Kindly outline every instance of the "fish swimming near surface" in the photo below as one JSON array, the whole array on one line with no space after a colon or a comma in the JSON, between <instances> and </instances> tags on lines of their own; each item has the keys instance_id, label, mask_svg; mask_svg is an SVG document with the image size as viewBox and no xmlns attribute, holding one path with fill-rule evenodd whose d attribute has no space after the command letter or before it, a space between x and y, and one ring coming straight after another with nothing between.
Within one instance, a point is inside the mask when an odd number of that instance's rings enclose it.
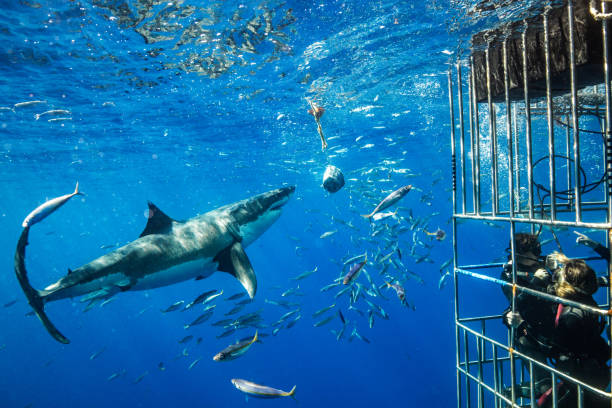
<instances>
[{"instance_id":1,"label":"fish swimming near surface","mask_svg":"<svg viewBox=\"0 0 612 408\"><path fill-rule=\"evenodd\" d=\"M285 397L289 396L294 398L296 387L296 385L288 392L266 386L260 385L246 380L240 379L232 379L231 382L236 388L242 392L254 397L261 398L274 398Z\"/></svg>"},{"instance_id":2,"label":"fish swimming near surface","mask_svg":"<svg viewBox=\"0 0 612 408\"><path fill-rule=\"evenodd\" d=\"M376 213L380 212L388 208L398 202L402 198L412 189L412 185L406 185L388 195L385 199L382 200L370 214L366 215L361 215L366 218L372 218Z\"/></svg>"},{"instance_id":3,"label":"fish swimming near surface","mask_svg":"<svg viewBox=\"0 0 612 408\"><path fill-rule=\"evenodd\" d=\"M345 276L343 280L343 285L347 285L355 279L356 279L363 268L366 265L367 261L367 253L363 261L355 264L354 264L349 271Z\"/></svg>"},{"instance_id":4,"label":"fish swimming near surface","mask_svg":"<svg viewBox=\"0 0 612 408\"><path fill-rule=\"evenodd\" d=\"M50 110L43 112L39 114L35 114L35 120L39 120L41 116L50 115L70 115L71 113L70 111L62 109L53 109L55 110Z\"/></svg>"},{"instance_id":5,"label":"fish swimming near surface","mask_svg":"<svg viewBox=\"0 0 612 408\"><path fill-rule=\"evenodd\" d=\"M14 108L28 107L34 105L41 104L45 104L48 102L45 100L30 100L32 101L27 101L16 103L14 104Z\"/></svg>"},{"instance_id":6,"label":"fish swimming near surface","mask_svg":"<svg viewBox=\"0 0 612 408\"><path fill-rule=\"evenodd\" d=\"M47 201L39 206L28 215L24 220L22 224L22 228L30 227L35 224L41 221L54 212L63 205L69 200L73 197L77 195L85 195L79 191L79 185L77 181L74 192L72 193L57 197Z\"/></svg>"},{"instance_id":7,"label":"fish swimming near surface","mask_svg":"<svg viewBox=\"0 0 612 408\"><path fill-rule=\"evenodd\" d=\"M292 186L270 191L217 209L183 222L174 220L166 215L153 204L149 202L149 218L146 226L139 238L72 271L43 290L36 290L30 284L25 265L26 249L31 224L27 224L20 235L15 254L15 273L22 289L34 311L53 338L63 343L70 342L53 324L44 312L44 305L49 302L98 292L109 297L117 293L133 290L145 290L168 285L191 279L206 278L216 271L226 272L234 276L242 285L252 299L255 295L257 284L255 273L244 249L253 242L280 217L282 208L296 189Z\"/></svg>"},{"instance_id":8,"label":"fish swimming near surface","mask_svg":"<svg viewBox=\"0 0 612 408\"><path fill-rule=\"evenodd\" d=\"M258 336L257 330L253 338L240 341L227 347L215 355L213 358L214 361L230 361L235 359L241 356L247 352L253 343L258 342Z\"/></svg>"}]
</instances>

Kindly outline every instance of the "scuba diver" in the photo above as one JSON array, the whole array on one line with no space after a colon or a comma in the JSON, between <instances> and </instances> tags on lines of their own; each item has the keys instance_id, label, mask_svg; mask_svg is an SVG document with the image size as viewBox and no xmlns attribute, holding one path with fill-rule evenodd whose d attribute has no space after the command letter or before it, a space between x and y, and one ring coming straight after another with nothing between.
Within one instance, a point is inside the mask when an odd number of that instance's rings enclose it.
<instances>
[{"instance_id":1,"label":"scuba diver","mask_svg":"<svg viewBox=\"0 0 612 408\"><path fill-rule=\"evenodd\" d=\"M509 329L514 326L514 349L539 361L545 363L550 351L547 339L552 325L548 310L542 306L542 300L523 292L517 292L515 302L515 312L512 314L511 305L503 312L503 322ZM551 283L551 275L546 269L546 258L541 256L541 246L537 234L516 233L514 242L516 266L516 283L521 286L544 292ZM535 388L534 392L537 397L550 388L550 376L546 370L534 364L533 371ZM509 245L507 249L508 254L508 261L503 267L501 279L512 284L512 262ZM530 381L528 380L515 386L516 397L530 398ZM502 290L508 301L512 303L512 286L502 286ZM511 387L504 389L504 393L509 399L511 394Z\"/></svg>"},{"instance_id":2,"label":"scuba diver","mask_svg":"<svg viewBox=\"0 0 612 408\"><path fill-rule=\"evenodd\" d=\"M551 311L554 318L550 341L552 352L549 358L557 369L583 382L605 391L610 382L610 369L607 364L611 351L608 343L601 335L607 323L603 317L577 307L555 303ZM597 308L599 308L593 297L599 286L596 274L583 260L571 259L560 253L554 253L554 260L561 266L555 269L553 284L549 286L549 292L559 297ZM571 407L577 405L577 386L560 382L558 393L558 407ZM585 391L583 407L610 407L610 400ZM538 405L542 407L552 406L551 390L541 395Z\"/></svg>"},{"instance_id":3,"label":"scuba diver","mask_svg":"<svg viewBox=\"0 0 612 408\"><path fill-rule=\"evenodd\" d=\"M610 369L606 363L610 358L610 347L601 335L606 323L603 318L580 308L537 298L531 295L519 294L516 300L516 311L505 315L506 324L515 328L515 343L517 349L541 361L548 359L555 368L579 380L603 390L607 388L610 382ZM544 290L546 293L594 307L598 307L592 296L597 290L599 285L596 274L583 260L571 259L560 253L554 253L546 257L546 266L554 273L536 284L531 281L531 287L541 287L547 279L551 279ZM552 387L550 375L541 368L537 373L534 366L535 394L539 408L552 406ZM577 406L577 387L569 383L557 382L557 407L569 407ZM584 407L610 406L609 400L589 392L584 392ZM529 386L521 383L517 388L517 397L529 397ZM527 340L528 345L537 347L526 347L522 344ZM508 389L504 392L508 395Z\"/></svg>"}]
</instances>

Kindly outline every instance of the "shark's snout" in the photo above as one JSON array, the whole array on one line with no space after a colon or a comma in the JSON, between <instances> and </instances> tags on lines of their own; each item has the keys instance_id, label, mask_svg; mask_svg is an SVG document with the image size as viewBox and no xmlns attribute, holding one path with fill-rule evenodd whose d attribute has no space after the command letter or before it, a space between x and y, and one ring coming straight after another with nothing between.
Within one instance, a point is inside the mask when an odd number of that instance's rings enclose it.
<instances>
[{"instance_id":1,"label":"shark's snout","mask_svg":"<svg viewBox=\"0 0 612 408\"><path fill-rule=\"evenodd\" d=\"M284 187L270 192L272 195L271 199L275 202L270 206L270 210L279 210L285 204L286 204L290 197L295 191L295 186L288 186L290 187Z\"/></svg>"}]
</instances>

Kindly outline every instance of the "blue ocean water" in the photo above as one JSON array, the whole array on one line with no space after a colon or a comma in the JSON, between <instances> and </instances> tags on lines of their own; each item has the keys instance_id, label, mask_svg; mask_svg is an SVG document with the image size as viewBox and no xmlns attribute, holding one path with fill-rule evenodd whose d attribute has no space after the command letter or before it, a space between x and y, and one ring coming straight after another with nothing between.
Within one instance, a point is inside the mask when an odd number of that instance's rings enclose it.
<instances>
[{"instance_id":1,"label":"blue ocean water","mask_svg":"<svg viewBox=\"0 0 612 408\"><path fill-rule=\"evenodd\" d=\"M0 406L9 407L295 406L290 398L275 401L248 399L231 385L231 378L242 378L288 391L296 384L299 406L452 406L456 404L452 284L439 289L440 266L451 257L451 238L436 242L421 229L450 231L451 200L447 62L464 34L449 29L459 14L450 2L338 1L319 2L235 1L214 2L97 0L78 2L24 0L4 3L0 21L0 107L0 150L0 174L3 190L0 244L4 273L0 278ZM221 364L212 360L213 355L236 340L255 334L251 327L217 339L224 329L210 326L234 306L226 297L244 291L236 280L224 273L153 290L121 293L88 311L79 299L56 301L45 307L50 319L72 342L64 346L51 338L31 311L13 273L13 257L23 218L46 199L71 192L77 180L83 193L31 230L26 262L33 287L42 288L84 264L138 237L147 222L147 199L175 219L187 219L226 204L287 184L298 187L279 220L246 250L257 275L258 295L241 313L260 311L264 322L258 333L269 334L238 360ZM371 236L381 226L408 226L420 216L423 225L396 238L406 268L419 278L391 268L388 272L403 284L410 307L402 306L392 290L380 289L385 298L367 296L390 315L387 321L376 316L370 329L367 304L361 298L350 311L348 296L334 297L338 290L319 291L342 273L342 261L367 251L372 260L394 249L387 232ZM159 311L211 289L224 290L210 322L187 330L182 327L194 319L202 308L163 314ZM409 183L415 187L398 205L397 217L371 224L361 217L392 191ZM317 328L312 313L333 303L346 316L347 328L342 340L329 331L343 327L339 318ZM328 163L343 169L347 186L332 196L320 186ZM330 147L322 153L315 120L308 112L310 99L326 110L320 121ZM273 323L290 310L298 309L301 319L272 336ZM377 285L383 285L382 265L374 261L366 269ZM483 248L471 242L463 252L476 254ZM315 268L317 272L300 281L290 279ZM264 300L298 303L285 309ZM280 296L299 284L299 295ZM185 345L177 342L189 333L196 337ZM42 102L14 108L26 100ZM491 297L503 307L498 291ZM350 335L354 328L366 341ZM50 110L66 111L34 116Z\"/></svg>"}]
</instances>

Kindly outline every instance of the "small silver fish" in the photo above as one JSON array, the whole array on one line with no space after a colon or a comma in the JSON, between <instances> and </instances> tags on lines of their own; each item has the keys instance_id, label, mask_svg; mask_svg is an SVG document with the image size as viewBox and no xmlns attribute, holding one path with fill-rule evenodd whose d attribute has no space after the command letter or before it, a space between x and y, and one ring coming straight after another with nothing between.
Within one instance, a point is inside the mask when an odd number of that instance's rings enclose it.
<instances>
[{"instance_id":1,"label":"small silver fish","mask_svg":"<svg viewBox=\"0 0 612 408\"><path fill-rule=\"evenodd\" d=\"M220 292L205 299L202 303L203 304L205 304L210 303L210 302L223 294L223 290L220 291Z\"/></svg>"},{"instance_id":2,"label":"small silver fish","mask_svg":"<svg viewBox=\"0 0 612 408\"><path fill-rule=\"evenodd\" d=\"M29 106L37 104L43 104L48 102L45 100L33 100L31 101L20 102L15 104L14 103L14 108L28 107Z\"/></svg>"},{"instance_id":3,"label":"small silver fish","mask_svg":"<svg viewBox=\"0 0 612 408\"><path fill-rule=\"evenodd\" d=\"M377 213L391 206L397 202L402 198L412 189L412 185L406 185L388 195L386 198L381 201L371 213L366 215L361 215L366 218L371 218Z\"/></svg>"},{"instance_id":4,"label":"small silver fish","mask_svg":"<svg viewBox=\"0 0 612 408\"><path fill-rule=\"evenodd\" d=\"M329 316L326 318L320 321L317 322L312 326L316 327L320 327L329 323L336 317L336 314Z\"/></svg>"},{"instance_id":5,"label":"small silver fish","mask_svg":"<svg viewBox=\"0 0 612 408\"><path fill-rule=\"evenodd\" d=\"M195 360L189 365L188 370L190 370L202 359L200 358L199 358Z\"/></svg>"},{"instance_id":6,"label":"small silver fish","mask_svg":"<svg viewBox=\"0 0 612 408\"><path fill-rule=\"evenodd\" d=\"M182 301L178 301L169 306L167 309L163 310L162 309L162 313L167 313L178 310L184 303L183 299Z\"/></svg>"},{"instance_id":7,"label":"small silver fish","mask_svg":"<svg viewBox=\"0 0 612 408\"><path fill-rule=\"evenodd\" d=\"M255 383L246 380L240 379L232 379L231 382L238 390L242 392L258 398L269 398L288 397L286 396L294 397L296 386L295 386L288 392L266 386L259 385Z\"/></svg>"},{"instance_id":8,"label":"small silver fish","mask_svg":"<svg viewBox=\"0 0 612 408\"><path fill-rule=\"evenodd\" d=\"M106 350L106 346L104 347L98 351L93 353L89 358L90 360L94 360L101 354Z\"/></svg>"},{"instance_id":9,"label":"small silver fish","mask_svg":"<svg viewBox=\"0 0 612 408\"><path fill-rule=\"evenodd\" d=\"M447 272L443 274L440 279L438 285L439 290L442 290L446 284L451 275L449 271L445 271Z\"/></svg>"},{"instance_id":10,"label":"small silver fish","mask_svg":"<svg viewBox=\"0 0 612 408\"><path fill-rule=\"evenodd\" d=\"M133 384L137 384L143 380L149 373L150 372L146 371L138 377L133 381Z\"/></svg>"},{"instance_id":11,"label":"small silver fish","mask_svg":"<svg viewBox=\"0 0 612 408\"><path fill-rule=\"evenodd\" d=\"M333 235L339 231L337 230L331 230L333 231L328 231L323 233L320 237L322 239L326 238L332 235Z\"/></svg>"},{"instance_id":12,"label":"small silver fish","mask_svg":"<svg viewBox=\"0 0 612 408\"><path fill-rule=\"evenodd\" d=\"M453 258L451 258L446 261L440 266L440 270L442 270L451 264L453 260Z\"/></svg>"},{"instance_id":13,"label":"small silver fish","mask_svg":"<svg viewBox=\"0 0 612 408\"><path fill-rule=\"evenodd\" d=\"M203 323L207 321L212 315L213 314L213 310L208 310L197 318L192 322L191 323L184 326L185 329L189 329L189 328Z\"/></svg>"},{"instance_id":14,"label":"small silver fish","mask_svg":"<svg viewBox=\"0 0 612 408\"><path fill-rule=\"evenodd\" d=\"M235 359L241 356L247 352L253 343L258 342L258 334L256 330L254 337L251 339L247 339L231 345L227 347L215 355L213 358L214 361L230 361Z\"/></svg>"},{"instance_id":15,"label":"small silver fish","mask_svg":"<svg viewBox=\"0 0 612 408\"><path fill-rule=\"evenodd\" d=\"M339 282L330 283L332 284L327 285L320 289L320 292L324 292L329 290L335 287L340 285L341 283L341 281L337 281Z\"/></svg>"},{"instance_id":16,"label":"small silver fish","mask_svg":"<svg viewBox=\"0 0 612 408\"><path fill-rule=\"evenodd\" d=\"M22 228L30 227L35 224L41 221L51 214L67 202L68 200L76 195L84 195L83 193L79 192L78 183L77 181L74 192L72 193L57 197L47 201L39 206L28 215L24 220L22 224Z\"/></svg>"},{"instance_id":17,"label":"small silver fish","mask_svg":"<svg viewBox=\"0 0 612 408\"><path fill-rule=\"evenodd\" d=\"M314 273L318 270L318 266L317 266L311 271L307 271L295 277L289 279L294 280L301 280L309 276Z\"/></svg>"},{"instance_id":18,"label":"small silver fish","mask_svg":"<svg viewBox=\"0 0 612 408\"><path fill-rule=\"evenodd\" d=\"M313 313L312 316L314 318L330 310L336 306L335 302L334 304L331 305L323 308Z\"/></svg>"},{"instance_id":19,"label":"small silver fish","mask_svg":"<svg viewBox=\"0 0 612 408\"><path fill-rule=\"evenodd\" d=\"M289 289L281 294L282 297L284 297L297 294L300 288L298 283L298 286L295 288L293 288Z\"/></svg>"},{"instance_id":20,"label":"small silver fish","mask_svg":"<svg viewBox=\"0 0 612 408\"><path fill-rule=\"evenodd\" d=\"M61 109L53 109L55 110L50 110L43 112L39 114L35 114L35 120L39 120L41 116L50 115L71 115L71 112L67 110Z\"/></svg>"}]
</instances>

